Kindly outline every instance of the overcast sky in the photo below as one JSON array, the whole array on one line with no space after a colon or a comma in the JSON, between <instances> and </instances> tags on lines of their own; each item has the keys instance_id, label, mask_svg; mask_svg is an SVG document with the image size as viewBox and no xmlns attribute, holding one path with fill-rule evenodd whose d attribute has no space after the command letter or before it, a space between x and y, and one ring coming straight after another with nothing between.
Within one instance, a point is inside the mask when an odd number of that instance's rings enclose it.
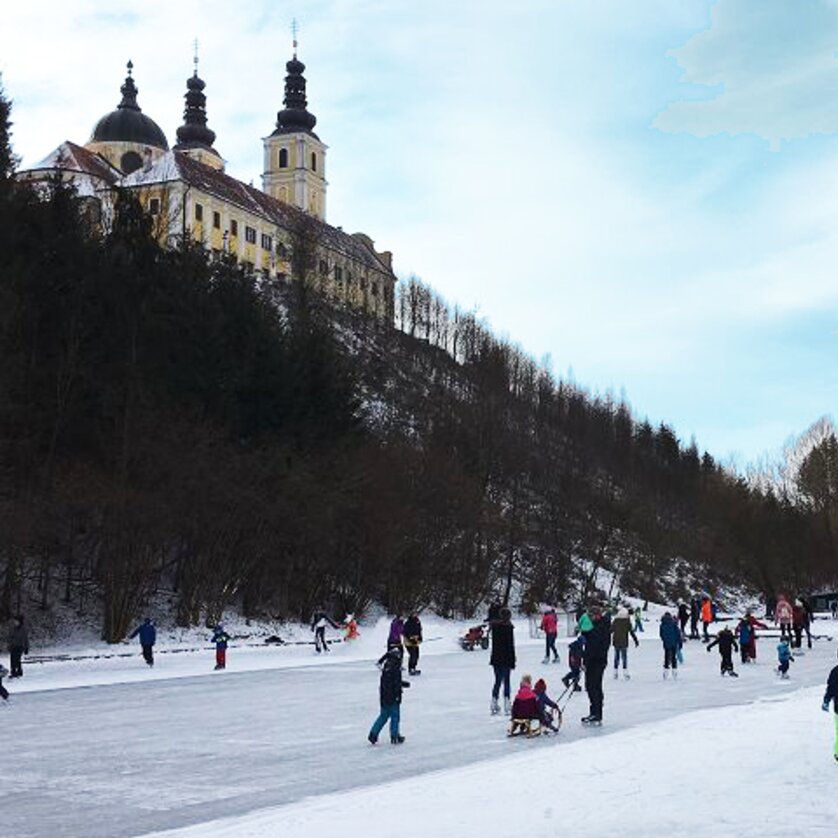
<instances>
[{"instance_id":1,"label":"overcast sky","mask_svg":"<svg viewBox=\"0 0 838 838\"><path fill-rule=\"evenodd\" d=\"M380 249L392 249L398 275L417 274L445 298L486 318L495 330L591 392L623 394L638 417L670 424L680 438L742 467L836 410L838 327L838 2L771 0L584 0L459 1L299 0L295 2L146 1L142 3L12 0L4 6L0 35L0 73L14 105L14 144L25 165L35 163L66 138L84 144L98 118L116 106L127 60L132 58L140 105L175 142L195 37L200 40L200 73L207 83L209 121L231 174L260 185L263 137L271 133L282 98L292 16L300 20L299 56L307 65L309 104L328 149L328 221L370 234Z\"/></svg>"}]
</instances>

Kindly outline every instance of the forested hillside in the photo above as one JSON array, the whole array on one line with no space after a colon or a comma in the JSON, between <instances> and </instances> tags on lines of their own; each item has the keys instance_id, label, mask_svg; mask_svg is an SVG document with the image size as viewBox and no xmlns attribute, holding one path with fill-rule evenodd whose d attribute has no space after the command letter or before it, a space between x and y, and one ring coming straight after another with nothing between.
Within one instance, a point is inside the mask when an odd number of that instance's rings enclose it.
<instances>
[{"instance_id":1,"label":"forested hillside","mask_svg":"<svg viewBox=\"0 0 838 838\"><path fill-rule=\"evenodd\" d=\"M429 289L416 281L402 283L396 329L348 312L319 296L311 265L316 244L302 219L292 252L294 276L288 284L271 283L186 241L170 251L159 248L149 222L129 195L121 196L108 231L91 230L87 204L59 181L42 196L14 180L7 103L0 90L0 619L24 607L49 608L59 598L77 607L102 609L102 637L119 641L150 596L163 589L173 592L176 621L183 626L214 619L232 603L249 615L305 617L320 603L339 613L362 610L374 600L393 610L430 606L445 614L471 614L493 593L527 608L542 600L575 603L590 596L596 569L609 569L620 589L656 599L731 582L761 590L804 590L836 578L835 526L838 521L838 445L833 435L812 450L800 470L794 501L755 489L694 447L682 445L669 428L636 421L629 408L561 382L471 316L453 312Z\"/></svg>"}]
</instances>

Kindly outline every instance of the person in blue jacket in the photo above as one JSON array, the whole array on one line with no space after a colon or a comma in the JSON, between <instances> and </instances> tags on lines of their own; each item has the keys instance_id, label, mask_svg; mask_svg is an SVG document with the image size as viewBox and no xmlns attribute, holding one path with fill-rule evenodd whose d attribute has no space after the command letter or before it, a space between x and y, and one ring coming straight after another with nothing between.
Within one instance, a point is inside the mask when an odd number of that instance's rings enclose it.
<instances>
[{"instance_id":1,"label":"person in blue jacket","mask_svg":"<svg viewBox=\"0 0 838 838\"><path fill-rule=\"evenodd\" d=\"M679 625L669 611L662 616L659 632L664 651L664 664L663 677L668 678L670 667L673 672L673 678L677 678L677 653L682 643Z\"/></svg>"},{"instance_id":2,"label":"person in blue jacket","mask_svg":"<svg viewBox=\"0 0 838 838\"><path fill-rule=\"evenodd\" d=\"M410 683L402 679L402 647L393 647L380 658L378 663L381 668L380 687L380 712L369 731L368 740L371 744L375 745L382 729L389 719L390 727L390 743L398 745L405 741L405 737L400 733L400 707L402 699L402 689L410 687Z\"/></svg>"},{"instance_id":3,"label":"person in blue jacket","mask_svg":"<svg viewBox=\"0 0 838 838\"><path fill-rule=\"evenodd\" d=\"M830 701L833 703L835 728L834 758L838 763L838 664L831 671L828 677L827 687L822 704L822 709L828 712Z\"/></svg>"},{"instance_id":4,"label":"person in blue jacket","mask_svg":"<svg viewBox=\"0 0 838 838\"><path fill-rule=\"evenodd\" d=\"M128 638L132 639L138 635L142 650L143 658L149 667L154 667L153 647L156 641L156 629L153 621L147 616L141 625L134 630Z\"/></svg>"},{"instance_id":5,"label":"person in blue jacket","mask_svg":"<svg viewBox=\"0 0 838 838\"><path fill-rule=\"evenodd\" d=\"M215 670L222 670L226 668L226 655L227 645L230 639L229 635L224 629L222 624L217 624L214 629L212 640L216 647L216 661Z\"/></svg>"},{"instance_id":6,"label":"person in blue jacket","mask_svg":"<svg viewBox=\"0 0 838 838\"><path fill-rule=\"evenodd\" d=\"M777 674L783 679L788 679L789 663L794 661L788 641L785 639L781 639L777 646L778 662Z\"/></svg>"}]
</instances>

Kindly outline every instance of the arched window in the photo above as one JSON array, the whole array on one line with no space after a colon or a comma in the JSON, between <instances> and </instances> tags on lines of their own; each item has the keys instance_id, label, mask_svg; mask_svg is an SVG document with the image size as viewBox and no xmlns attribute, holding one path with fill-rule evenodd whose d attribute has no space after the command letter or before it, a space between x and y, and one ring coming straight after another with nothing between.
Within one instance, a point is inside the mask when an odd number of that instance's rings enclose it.
<instances>
[{"instance_id":1,"label":"arched window","mask_svg":"<svg viewBox=\"0 0 838 838\"><path fill-rule=\"evenodd\" d=\"M283 169L288 167L288 152L287 148L281 148L279 151L279 155L278 162L279 168Z\"/></svg>"},{"instance_id":2,"label":"arched window","mask_svg":"<svg viewBox=\"0 0 838 838\"><path fill-rule=\"evenodd\" d=\"M316 172L317 170L317 160L316 153L312 152L311 155L311 170Z\"/></svg>"}]
</instances>

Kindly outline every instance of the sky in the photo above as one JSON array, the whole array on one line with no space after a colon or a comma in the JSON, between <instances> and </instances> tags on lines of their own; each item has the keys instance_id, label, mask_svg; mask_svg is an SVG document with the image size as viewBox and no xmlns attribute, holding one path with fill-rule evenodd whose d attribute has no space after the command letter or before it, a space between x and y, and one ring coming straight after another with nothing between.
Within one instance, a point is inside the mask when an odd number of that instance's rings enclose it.
<instances>
[{"instance_id":1,"label":"sky","mask_svg":"<svg viewBox=\"0 0 838 838\"><path fill-rule=\"evenodd\" d=\"M514 4L483 0L405 2L360 0L121 2L14 0L4 10L0 39L0 73L13 106L13 142L24 166L34 164L66 139L85 143L96 121L117 105L127 59L133 60L140 105L174 141L197 37L210 126L232 176L260 185L262 146L281 108L292 17L299 21L299 57L307 66L309 104L327 151L328 221L370 234L379 249L392 250L398 277L418 276L451 304L472 311L563 379L597 394L626 399L637 418L670 425L684 445L693 439L719 461L740 467L773 455L822 416L836 414L838 321L838 0L632 0L523 0Z\"/></svg>"}]
</instances>

